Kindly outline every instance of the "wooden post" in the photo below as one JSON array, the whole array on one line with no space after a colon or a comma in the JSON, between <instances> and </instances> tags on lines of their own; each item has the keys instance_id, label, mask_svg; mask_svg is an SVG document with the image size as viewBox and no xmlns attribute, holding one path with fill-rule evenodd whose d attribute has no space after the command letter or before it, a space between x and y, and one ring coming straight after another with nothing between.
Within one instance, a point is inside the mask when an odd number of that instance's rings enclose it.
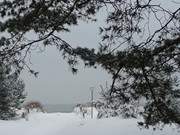
<instances>
[{"instance_id":1,"label":"wooden post","mask_svg":"<svg viewBox=\"0 0 180 135\"><path fill-rule=\"evenodd\" d=\"M93 97L94 91L94 87L92 87L90 88L91 92L91 117L93 120Z\"/></svg>"}]
</instances>

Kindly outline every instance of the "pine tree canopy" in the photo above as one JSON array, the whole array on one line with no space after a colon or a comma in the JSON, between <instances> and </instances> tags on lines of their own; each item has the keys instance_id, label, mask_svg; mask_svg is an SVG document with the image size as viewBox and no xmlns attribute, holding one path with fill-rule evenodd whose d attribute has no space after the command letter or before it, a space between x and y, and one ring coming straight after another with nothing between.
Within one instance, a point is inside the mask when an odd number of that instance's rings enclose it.
<instances>
[{"instance_id":1,"label":"pine tree canopy","mask_svg":"<svg viewBox=\"0 0 180 135\"><path fill-rule=\"evenodd\" d=\"M16 66L18 72L25 67L29 68L26 62L26 58L34 46L47 46L54 45L61 51L64 57L75 73L77 70L75 66L79 57L83 60L86 66L91 67L99 65L112 75L112 84L108 92L111 97L117 96L122 104L129 104L143 100L144 102L144 110L141 114L144 118L144 123L146 126L155 125L159 123L163 123L167 124L172 123L180 124L180 97L179 82L180 60L180 4L178 1L142 0L3 0L0 4L0 29L1 33L0 42L0 60ZM100 36L103 37L98 50L91 48L84 48L80 47L74 48L60 37L60 32L69 31L69 26L78 25L78 20L95 21L95 16L102 8L107 10L106 26L100 27ZM36 38L30 39L27 34L36 34ZM30 69L31 72L36 75L37 73ZM169 2L170 4L171 8L167 7Z\"/></svg>"}]
</instances>

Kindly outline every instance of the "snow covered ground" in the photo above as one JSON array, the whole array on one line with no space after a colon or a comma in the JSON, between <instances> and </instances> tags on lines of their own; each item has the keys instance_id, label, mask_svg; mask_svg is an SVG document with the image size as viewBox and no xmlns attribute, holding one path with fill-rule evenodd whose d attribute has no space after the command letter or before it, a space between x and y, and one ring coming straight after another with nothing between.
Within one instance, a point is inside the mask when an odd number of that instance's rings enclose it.
<instances>
[{"instance_id":1,"label":"snow covered ground","mask_svg":"<svg viewBox=\"0 0 180 135\"><path fill-rule=\"evenodd\" d=\"M34 113L29 116L28 121L24 119L11 121L0 121L0 135L180 135L180 129L177 128L173 126L166 126L163 130L159 130L153 131L152 129L146 130L148 129L140 129L137 125L137 121L139 120L133 119L126 119L114 118L100 119L100 120L95 118L93 119L87 118L83 119L82 116L78 115L75 113Z\"/></svg>"}]
</instances>

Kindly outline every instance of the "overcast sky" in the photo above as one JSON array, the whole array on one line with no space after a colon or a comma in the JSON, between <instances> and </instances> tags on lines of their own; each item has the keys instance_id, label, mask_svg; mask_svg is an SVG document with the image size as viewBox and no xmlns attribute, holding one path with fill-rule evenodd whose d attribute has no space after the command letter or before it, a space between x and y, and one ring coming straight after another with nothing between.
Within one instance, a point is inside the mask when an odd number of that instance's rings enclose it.
<instances>
[{"instance_id":1,"label":"overcast sky","mask_svg":"<svg viewBox=\"0 0 180 135\"><path fill-rule=\"evenodd\" d=\"M45 52L41 53L37 52L38 51L33 52L31 60L33 69L40 72L39 76L40 77L36 78L25 71L22 75L22 78L25 82L26 86L26 90L28 94L27 100L35 100L40 101L44 104L68 104L86 102L90 100L90 92L89 88L94 86L95 90L95 98L97 99L100 91L99 87L101 84L105 86L106 82L111 83L111 78L104 70L100 68L96 69L90 68L84 68L82 64L79 67L79 71L77 75L73 75L70 70L69 67L63 59L62 61L61 55L56 49L52 47L48 47ZM103 11L97 15L98 21L97 23L92 23L79 22L79 26L75 26L71 28L71 33L62 33L59 35L68 42L74 47L79 46L93 47L96 48L98 47L98 42L100 41L100 37L98 35L98 28L104 24L105 24L105 12ZM173 5L171 0L158 0L162 5L167 7L172 10L178 8L179 4ZM151 27L152 30L157 27L152 18ZM176 0L177 3L180 0Z\"/></svg>"},{"instance_id":2,"label":"overcast sky","mask_svg":"<svg viewBox=\"0 0 180 135\"><path fill-rule=\"evenodd\" d=\"M28 73L27 71L24 71L21 78L25 81L27 94L27 100L34 100L42 102L44 104L68 104L86 102L90 100L90 87L94 87L94 91L95 99L97 99L100 91L100 85L104 85L108 82L110 82L110 77L104 70L100 68L96 69L90 68L84 68L83 64L79 66L79 71L77 75L73 75L69 67L66 62L62 59L61 55L55 47L47 47L43 54L38 51L33 52L31 59L32 64L31 67L36 70L40 72L38 78L36 78ZM74 47L75 46L98 47L98 42L100 41L100 37L98 36L99 30L100 25L104 24L103 14L100 14L96 17L101 19L96 23L92 23L80 22L79 26L75 26L71 28L71 33L62 33L59 35L68 42Z\"/></svg>"}]
</instances>

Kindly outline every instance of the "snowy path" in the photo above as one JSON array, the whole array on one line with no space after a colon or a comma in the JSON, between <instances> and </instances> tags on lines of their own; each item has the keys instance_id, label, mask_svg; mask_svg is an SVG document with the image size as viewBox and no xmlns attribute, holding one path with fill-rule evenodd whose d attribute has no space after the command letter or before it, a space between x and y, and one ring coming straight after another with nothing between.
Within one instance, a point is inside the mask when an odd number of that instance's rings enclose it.
<instances>
[{"instance_id":1,"label":"snowy path","mask_svg":"<svg viewBox=\"0 0 180 135\"><path fill-rule=\"evenodd\" d=\"M58 113L44 114L40 113L38 114L33 114L33 116L30 116L28 121L27 121L24 119L16 121L0 121L0 135L54 135L67 126L75 121L77 121L80 119L74 114L68 114Z\"/></svg>"},{"instance_id":2,"label":"snowy path","mask_svg":"<svg viewBox=\"0 0 180 135\"><path fill-rule=\"evenodd\" d=\"M0 135L179 135L180 133L180 129L178 129L174 127L165 127L162 131L160 130L153 131L152 129L149 130L145 129L141 130L141 129L137 127L137 120L133 119L124 120L119 118L104 119L100 120L94 119L83 119L73 113L53 113L47 114L37 113L29 117L29 121L25 121L24 119L16 121L0 121Z\"/></svg>"}]
</instances>

